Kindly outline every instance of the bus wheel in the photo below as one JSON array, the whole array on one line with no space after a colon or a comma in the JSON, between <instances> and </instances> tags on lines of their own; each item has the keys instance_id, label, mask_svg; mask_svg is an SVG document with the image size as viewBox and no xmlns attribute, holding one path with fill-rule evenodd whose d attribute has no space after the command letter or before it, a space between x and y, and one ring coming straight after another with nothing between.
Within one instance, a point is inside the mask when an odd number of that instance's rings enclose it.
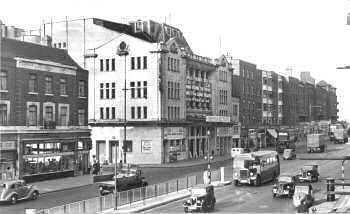
<instances>
[{"instance_id":1,"label":"bus wheel","mask_svg":"<svg viewBox=\"0 0 350 214\"><path fill-rule=\"evenodd\" d=\"M258 177L254 180L254 186L260 186L261 182L260 176L256 176Z\"/></svg>"},{"instance_id":2,"label":"bus wheel","mask_svg":"<svg viewBox=\"0 0 350 214\"><path fill-rule=\"evenodd\" d=\"M238 180L235 180L234 183L235 186L238 186L239 184Z\"/></svg>"}]
</instances>

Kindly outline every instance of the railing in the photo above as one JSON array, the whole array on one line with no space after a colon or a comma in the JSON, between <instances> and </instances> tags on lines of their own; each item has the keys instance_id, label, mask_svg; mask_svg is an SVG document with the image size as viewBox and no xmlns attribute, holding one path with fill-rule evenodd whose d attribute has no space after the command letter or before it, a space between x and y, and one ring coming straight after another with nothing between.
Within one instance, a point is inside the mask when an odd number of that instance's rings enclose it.
<instances>
[{"instance_id":1,"label":"railing","mask_svg":"<svg viewBox=\"0 0 350 214\"><path fill-rule=\"evenodd\" d=\"M117 193L118 200L118 207L130 205L135 202L139 202L144 201L147 199L154 198L171 193L176 192L190 188L198 184L203 184L203 180L202 176L193 175L177 179L171 180L167 182L158 184L150 185L143 187ZM109 209L114 208L115 204L115 194L110 194L108 195L102 196L89 199L72 203L59 206L47 209L40 210L35 213L37 214L94 214L94 213ZM221 175L220 170L212 170L211 179L213 181L217 181L221 179Z\"/></svg>"}]
</instances>

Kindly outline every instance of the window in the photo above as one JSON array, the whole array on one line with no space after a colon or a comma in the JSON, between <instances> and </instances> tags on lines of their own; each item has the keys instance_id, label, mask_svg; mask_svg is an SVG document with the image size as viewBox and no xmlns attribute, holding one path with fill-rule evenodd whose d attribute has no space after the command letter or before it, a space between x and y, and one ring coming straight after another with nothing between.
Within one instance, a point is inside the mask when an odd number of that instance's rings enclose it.
<instances>
[{"instance_id":1,"label":"window","mask_svg":"<svg viewBox=\"0 0 350 214\"><path fill-rule=\"evenodd\" d=\"M46 106L45 109L45 120L48 121L54 121L53 114L53 106Z\"/></svg>"},{"instance_id":2,"label":"window","mask_svg":"<svg viewBox=\"0 0 350 214\"><path fill-rule=\"evenodd\" d=\"M131 107L131 118L134 119L135 119L135 107Z\"/></svg>"},{"instance_id":3,"label":"window","mask_svg":"<svg viewBox=\"0 0 350 214\"><path fill-rule=\"evenodd\" d=\"M112 90L111 94L112 92L111 97L113 99L115 99L115 83L112 83Z\"/></svg>"},{"instance_id":4,"label":"window","mask_svg":"<svg viewBox=\"0 0 350 214\"><path fill-rule=\"evenodd\" d=\"M106 94L106 99L109 99L109 83L106 83L106 90L105 88Z\"/></svg>"},{"instance_id":5,"label":"window","mask_svg":"<svg viewBox=\"0 0 350 214\"><path fill-rule=\"evenodd\" d=\"M143 114L145 120L146 118L147 120L147 107L145 106L144 105L143 110L144 116Z\"/></svg>"},{"instance_id":6,"label":"window","mask_svg":"<svg viewBox=\"0 0 350 214\"><path fill-rule=\"evenodd\" d=\"M67 47L66 42L63 42L63 48L66 48Z\"/></svg>"},{"instance_id":7,"label":"window","mask_svg":"<svg viewBox=\"0 0 350 214\"><path fill-rule=\"evenodd\" d=\"M135 68L135 57L131 57L131 70L134 70Z\"/></svg>"},{"instance_id":8,"label":"window","mask_svg":"<svg viewBox=\"0 0 350 214\"><path fill-rule=\"evenodd\" d=\"M100 119L103 119L104 117L104 110L102 106L100 109Z\"/></svg>"},{"instance_id":9,"label":"window","mask_svg":"<svg viewBox=\"0 0 350 214\"><path fill-rule=\"evenodd\" d=\"M106 59L106 71L109 71L109 59Z\"/></svg>"},{"instance_id":10,"label":"window","mask_svg":"<svg viewBox=\"0 0 350 214\"><path fill-rule=\"evenodd\" d=\"M137 98L141 98L141 81L138 81L137 84Z\"/></svg>"},{"instance_id":11,"label":"window","mask_svg":"<svg viewBox=\"0 0 350 214\"><path fill-rule=\"evenodd\" d=\"M84 80L80 80L79 82L79 86L77 87L79 87L78 91L79 97L86 97L85 88L85 81Z\"/></svg>"},{"instance_id":12,"label":"window","mask_svg":"<svg viewBox=\"0 0 350 214\"><path fill-rule=\"evenodd\" d=\"M115 115L115 107L112 107L111 110L111 116L112 118L110 119L115 119L116 118Z\"/></svg>"},{"instance_id":13,"label":"window","mask_svg":"<svg viewBox=\"0 0 350 214\"><path fill-rule=\"evenodd\" d=\"M170 57L168 57L168 69L170 72Z\"/></svg>"},{"instance_id":14,"label":"window","mask_svg":"<svg viewBox=\"0 0 350 214\"><path fill-rule=\"evenodd\" d=\"M61 78L60 81L60 95L67 95L67 80L63 78Z\"/></svg>"},{"instance_id":15,"label":"window","mask_svg":"<svg viewBox=\"0 0 350 214\"><path fill-rule=\"evenodd\" d=\"M37 112L38 114L37 106L35 105L30 105L28 111L28 125L31 126L37 126Z\"/></svg>"},{"instance_id":16,"label":"window","mask_svg":"<svg viewBox=\"0 0 350 214\"><path fill-rule=\"evenodd\" d=\"M180 60L177 60L177 71L180 71Z\"/></svg>"},{"instance_id":17,"label":"window","mask_svg":"<svg viewBox=\"0 0 350 214\"><path fill-rule=\"evenodd\" d=\"M146 98L147 98L147 81L143 81L143 97Z\"/></svg>"},{"instance_id":18,"label":"window","mask_svg":"<svg viewBox=\"0 0 350 214\"><path fill-rule=\"evenodd\" d=\"M104 89L103 91L104 84L102 83L100 83L100 99L103 99L104 95Z\"/></svg>"},{"instance_id":19,"label":"window","mask_svg":"<svg viewBox=\"0 0 350 214\"><path fill-rule=\"evenodd\" d=\"M45 93L47 94L51 94L53 93L52 88L52 77L50 76L46 76L45 79Z\"/></svg>"},{"instance_id":20,"label":"window","mask_svg":"<svg viewBox=\"0 0 350 214\"><path fill-rule=\"evenodd\" d=\"M238 106L239 105L235 104L233 106L233 114L234 116L238 116Z\"/></svg>"},{"instance_id":21,"label":"window","mask_svg":"<svg viewBox=\"0 0 350 214\"><path fill-rule=\"evenodd\" d=\"M137 69L141 69L141 57L137 57Z\"/></svg>"},{"instance_id":22,"label":"window","mask_svg":"<svg viewBox=\"0 0 350 214\"><path fill-rule=\"evenodd\" d=\"M100 71L103 71L103 59L100 59Z\"/></svg>"},{"instance_id":23,"label":"window","mask_svg":"<svg viewBox=\"0 0 350 214\"><path fill-rule=\"evenodd\" d=\"M111 59L111 70L114 71L115 71L115 58Z\"/></svg>"},{"instance_id":24,"label":"window","mask_svg":"<svg viewBox=\"0 0 350 214\"><path fill-rule=\"evenodd\" d=\"M168 99L171 99L171 94L170 96L171 91L170 86L170 82L168 80Z\"/></svg>"},{"instance_id":25,"label":"window","mask_svg":"<svg viewBox=\"0 0 350 214\"><path fill-rule=\"evenodd\" d=\"M58 43L58 48L61 48L61 43Z\"/></svg>"},{"instance_id":26,"label":"window","mask_svg":"<svg viewBox=\"0 0 350 214\"><path fill-rule=\"evenodd\" d=\"M66 106L61 106L59 110L60 110L59 119L59 125L62 126L67 126L68 124L68 107Z\"/></svg>"},{"instance_id":27,"label":"window","mask_svg":"<svg viewBox=\"0 0 350 214\"><path fill-rule=\"evenodd\" d=\"M128 152L132 152L132 141L127 140L127 142L126 140L124 145L125 147L125 151Z\"/></svg>"},{"instance_id":28,"label":"window","mask_svg":"<svg viewBox=\"0 0 350 214\"><path fill-rule=\"evenodd\" d=\"M141 107L137 107L137 119L141 119Z\"/></svg>"},{"instance_id":29,"label":"window","mask_svg":"<svg viewBox=\"0 0 350 214\"><path fill-rule=\"evenodd\" d=\"M78 125L80 126L84 126L85 124L85 109L79 109L78 112Z\"/></svg>"},{"instance_id":30,"label":"window","mask_svg":"<svg viewBox=\"0 0 350 214\"><path fill-rule=\"evenodd\" d=\"M144 56L143 59L143 69L147 69L147 56Z\"/></svg>"},{"instance_id":31,"label":"window","mask_svg":"<svg viewBox=\"0 0 350 214\"><path fill-rule=\"evenodd\" d=\"M130 82L130 86L131 90L130 89L131 93L131 98L135 98L135 82Z\"/></svg>"},{"instance_id":32,"label":"window","mask_svg":"<svg viewBox=\"0 0 350 214\"><path fill-rule=\"evenodd\" d=\"M35 74L30 74L29 78L28 89L29 92L37 92L37 75Z\"/></svg>"},{"instance_id":33,"label":"window","mask_svg":"<svg viewBox=\"0 0 350 214\"><path fill-rule=\"evenodd\" d=\"M0 125L7 125L8 121L7 105L8 104L0 104Z\"/></svg>"},{"instance_id":34,"label":"window","mask_svg":"<svg viewBox=\"0 0 350 214\"><path fill-rule=\"evenodd\" d=\"M109 107L107 107L106 110L106 119L110 119L110 117L108 116L110 116L109 112L110 114Z\"/></svg>"}]
</instances>

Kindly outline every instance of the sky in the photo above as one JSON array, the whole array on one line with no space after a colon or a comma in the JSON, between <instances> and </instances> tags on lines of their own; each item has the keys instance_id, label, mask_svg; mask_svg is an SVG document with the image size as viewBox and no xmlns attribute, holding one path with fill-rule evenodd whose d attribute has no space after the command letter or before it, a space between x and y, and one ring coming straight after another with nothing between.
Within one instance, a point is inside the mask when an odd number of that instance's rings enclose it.
<instances>
[{"instance_id":1,"label":"sky","mask_svg":"<svg viewBox=\"0 0 350 214\"><path fill-rule=\"evenodd\" d=\"M96 17L113 21L129 21L137 19L150 19L160 22L165 22L180 29L194 52L199 55L215 58L222 54L230 53L233 57L254 63L259 69L270 70L286 75L286 67L292 67L292 76L299 77L301 71L310 71L317 82L323 79L337 88L339 114L340 119L350 120L350 70L336 70L338 66L350 65L350 25L346 25L346 17L350 10L350 0L221 0L213 1L203 0L199 1L179 0L174 1L160 0L137 1L133 0L102 0L96 1L84 0L58 0L54 1L44 0L27 1L23 0L12 1L6 0L1 3L1 9L0 18L3 23L25 29L38 29L42 22L51 20L58 21L68 19Z\"/></svg>"}]
</instances>

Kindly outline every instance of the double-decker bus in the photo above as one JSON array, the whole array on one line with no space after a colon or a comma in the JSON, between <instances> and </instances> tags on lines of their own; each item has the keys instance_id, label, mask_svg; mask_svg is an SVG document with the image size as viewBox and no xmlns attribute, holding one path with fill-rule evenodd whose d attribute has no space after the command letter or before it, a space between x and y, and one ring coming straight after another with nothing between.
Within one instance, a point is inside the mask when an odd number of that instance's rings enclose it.
<instances>
[{"instance_id":1,"label":"double-decker bus","mask_svg":"<svg viewBox=\"0 0 350 214\"><path fill-rule=\"evenodd\" d=\"M280 163L278 153L275 151L257 151L255 152L239 154L233 160L233 179L235 185L242 184L252 184L258 186L266 182L271 181L278 177L280 173Z\"/></svg>"}]
</instances>

